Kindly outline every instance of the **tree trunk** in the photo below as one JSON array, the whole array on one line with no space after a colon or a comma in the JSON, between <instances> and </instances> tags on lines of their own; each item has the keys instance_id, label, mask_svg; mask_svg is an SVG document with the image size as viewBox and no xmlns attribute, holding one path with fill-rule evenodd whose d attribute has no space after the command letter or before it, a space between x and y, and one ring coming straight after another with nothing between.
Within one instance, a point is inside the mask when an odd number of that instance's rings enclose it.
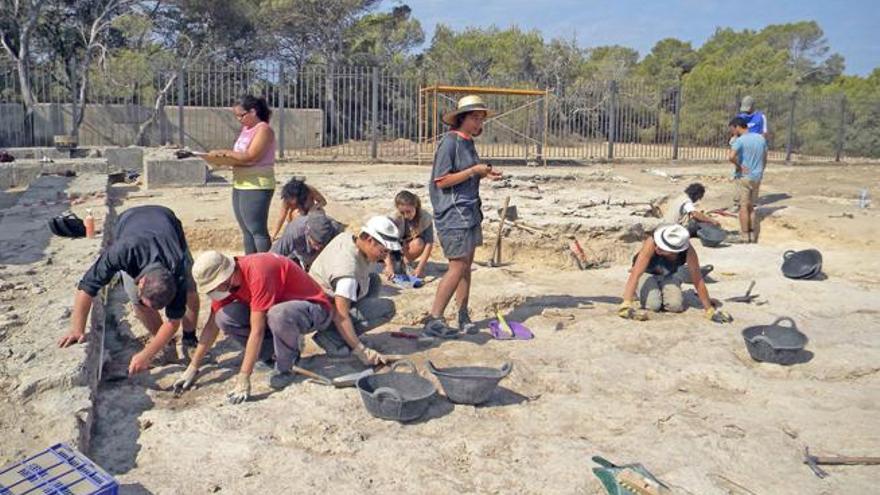
<instances>
[{"instance_id":1,"label":"tree trunk","mask_svg":"<svg viewBox=\"0 0 880 495\"><path fill-rule=\"evenodd\" d=\"M25 146L35 146L34 119L36 100L33 93L31 82L31 76L29 60L30 54L23 43L17 61L17 65L21 98L24 111L23 134L25 138Z\"/></svg>"},{"instance_id":2,"label":"tree trunk","mask_svg":"<svg viewBox=\"0 0 880 495\"><path fill-rule=\"evenodd\" d=\"M150 144L144 141L144 137L151 126L155 124L164 108L167 92L173 87L175 80L176 82L178 72L175 71L157 95L149 118L139 126L138 132L134 139L134 143L138 145L145 146Z\"/></svg>"}]
</instances>

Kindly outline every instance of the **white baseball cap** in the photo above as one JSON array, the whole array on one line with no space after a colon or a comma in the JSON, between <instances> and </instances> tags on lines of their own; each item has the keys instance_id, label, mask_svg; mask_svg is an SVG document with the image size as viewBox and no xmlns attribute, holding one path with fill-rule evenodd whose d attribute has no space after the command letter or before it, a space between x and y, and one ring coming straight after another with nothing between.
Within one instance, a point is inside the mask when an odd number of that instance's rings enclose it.
<instances>
[{"instance_id":1,"label":"white baseball cap","mask_svg":"<svg viewBox=\"0 0 880 495\"><path fill-rule=\"evenodd\" d=\"M677 224L671 224L667 225L663 225L655 229L653 236L656 245L661 249L668 252L679 253L687 250L690 246L690 236L688 230L682 226Z\"/></svg>"},{"instance_id":2,"label":"white baseball cap","mask_svg":"<svg viewBox=\"0 0 880 495\"><path fill-rule=\"evenodd\" d=\"M361 229L360 233L366 233L379 242L390 251L398 251L402 249L399 241L399 233L398 229L392 220L385 216L374 216L368 220L366 224Z\"/></svg>"}]
</instances>

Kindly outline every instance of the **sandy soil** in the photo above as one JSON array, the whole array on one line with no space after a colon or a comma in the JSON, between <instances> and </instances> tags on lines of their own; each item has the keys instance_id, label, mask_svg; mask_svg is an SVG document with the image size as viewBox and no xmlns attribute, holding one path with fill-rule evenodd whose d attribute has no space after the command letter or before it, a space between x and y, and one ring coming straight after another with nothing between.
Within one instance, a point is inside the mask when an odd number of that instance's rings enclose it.
<instances>
[{"instance_id":1,"label":"sandy soil","mask_svg":"<svg viewBox=\"0 0 880 495\"><path fill-rule=\"evenodd\" d=\"M176 400L169 390L182 365L163 366L131 380L119 379L143 339L144 329L131 318L118 294L112 307L119 322L118 336L107 336L112 358L99 392L91 455L124 484L122 493L276 493L302 490L342 493L605 493L591 471L591 455L602 455L618 463L641 462L680 494L836 494L873 492L880 472L876 467L831 467L832 476L820 481L802 462L804 445L824 454L879 455L880 337L875 331L878 318L877 208L857 209L858 189L878 183L880 168L869 166L771 167L765 180L761 244L697 249L702 262L715 265L709 294L720 300L742 293L752 279L764 305L724 304L737 321L724 327L706 321L699 307L680 315L657 315L642 323L622 321L615 314L630 257L642 232L658 221L645 213L695 179L709 185L705 208L726 207L733 193L725 165L566 168L506 168L512 180L483 189L487 219L508 194L524 222L547 230L544 237L514 227L505 229L504 267L476 266L471 305L474 318L485 322L497 308L532 328L537 338L528 342L495 342L484 333L428 349L388 336L387 331L410 328L429 307L437 282L412 292L386 288L398 305L396 321L367 335L368 343L385 352L409 354L422 370L427 359L439 365L514 363L514 371L486 406L469 407L436 400L424 419L405 425L373 419L365 410L355 389L335 390L303 381L275 393L256 375L254 401L228 407L223 400L240 359L238 349L226 340L218 345L217 365L206 368L195 389ZM304 175L330 199L329 212L353 228L369 214L388 212L394 192L406 186L426 198L427 169L412 166L291 164L280 167L279 176ZM131 186L116 187L125 207L151 203L167 204L179 213L195 252L213 247L233 254L240 250L239 232L232 218L229 184L219 181L205 188L143 191ZM788 368L750 360L739 332L749 325L768 324L780 316L791 316L810 338L811 361ZM825 260L823 280L795 281L782 277L779 268L785 249L820 248ZM330 362L310 344L302 366L333 375L356 369L353 362ZM571 265L566 245L576 235L593 259L608 267L580 272ZM495 238L498 223L483 223L487 245ZM444 264L438 252L430 274L441 275ZM485 247L477 253L481 262L490 256ZM829 218L846 212L854 218Z\"/></svg>"}]
</instances>

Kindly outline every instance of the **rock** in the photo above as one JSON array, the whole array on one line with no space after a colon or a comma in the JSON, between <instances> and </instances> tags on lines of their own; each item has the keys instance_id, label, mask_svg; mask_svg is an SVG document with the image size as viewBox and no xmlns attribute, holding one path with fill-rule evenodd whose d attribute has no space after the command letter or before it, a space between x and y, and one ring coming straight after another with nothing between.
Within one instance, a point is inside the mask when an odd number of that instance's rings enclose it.
<instances>
[{"instance_id":1,"label":"rock","mask_svg":"<svg viewBox=\"0 0 880 495\"><path fill-rule=\"evenodd\" d=\"M13 283L0 279L0 291L5 291L14 289L15 285Z\"/></svg>"},{"instance_id":2,"label":"rock","mask_svg":"<svg viewBox=\"0 0 880 495\"><path fill-rule=\"evenodd\" d=\"M32 294L37 295L43 293L47 291L43 288L38 286L35 286L31 291Z\"/></svg>"},{"instance_id":3,"label":"rock","mask_svg":"<svg viewBox=\"0 0 880 495\"><path fill-rule=\"evenodd\" d=\"M140 430L144 431L150 428L154 423L149 419L143 419L139 422Z\"/></svg>"},{"instance_id":4,"label":"rock","mask_svg":"<svg viewBox=\"0 0 880 495\"><path fill-rule=\"evenodd\" d=\"M209 487L209 492L212 493L216 493L220 491L221 489L221 487L219 485L213 484Z\"/></svg>"},{"instance_id":5,"label":"rock","mask_svg":"<svg viewBox=\"0 0 880 495\"><path fill-rule=\"evenodd\" d=\"M61 320L65 320L70 318L71 314L71 308L68 307L63 309L62 313L59 318Z\"/></svg>"},{"instance_id":6,"label":"rock","mask_svg":"<svg viewBox=\"0 0 880 495\"><path fill-rule=\"evenodd\" d=\"M36 275L36 273L37 273L35 269L32 268L27 270L23 273L26 275Z\"/></svg>"}]
</instances>

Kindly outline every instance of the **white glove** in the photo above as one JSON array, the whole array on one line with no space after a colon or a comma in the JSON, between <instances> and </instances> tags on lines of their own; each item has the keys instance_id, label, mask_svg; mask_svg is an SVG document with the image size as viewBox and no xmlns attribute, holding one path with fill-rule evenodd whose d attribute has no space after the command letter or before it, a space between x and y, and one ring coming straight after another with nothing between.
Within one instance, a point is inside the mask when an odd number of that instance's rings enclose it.
<instances>
[{"instance_id":1,"label":"white glove","mask_svg":"<svg viewBox=\"0 0 880 495\"><path fill-rule=\"evenodd\" d=\"M190 365L173 384L173 390L176 395L178 395L190 388L195 381L198 372L198 368Z\"/></svg>"},{"instance_id":2,"label":"white glove","mask_svg":"<svg viewBox=\"0 0 880 495\"><path fill-rule=\"evenodd\" d=\"M364 365L371 366L375 366L381 364L387 364L386 358L380 353L361 344L359 344L357 348L354 349L353 353Z\"/></svg>"},{"instance_id":3,"label":"white glove","mask_svg":"<svg viewBox=\"0 0 880 495\"><path fill-rule=\"evenodd\" d=\"M236 378L235 385L231 391L227 395L227 401L231 404L239 404L248 400L250 396L251 388L250 379L250 375L241 373L239 373Z\"/></svg>"}]
</instances>

